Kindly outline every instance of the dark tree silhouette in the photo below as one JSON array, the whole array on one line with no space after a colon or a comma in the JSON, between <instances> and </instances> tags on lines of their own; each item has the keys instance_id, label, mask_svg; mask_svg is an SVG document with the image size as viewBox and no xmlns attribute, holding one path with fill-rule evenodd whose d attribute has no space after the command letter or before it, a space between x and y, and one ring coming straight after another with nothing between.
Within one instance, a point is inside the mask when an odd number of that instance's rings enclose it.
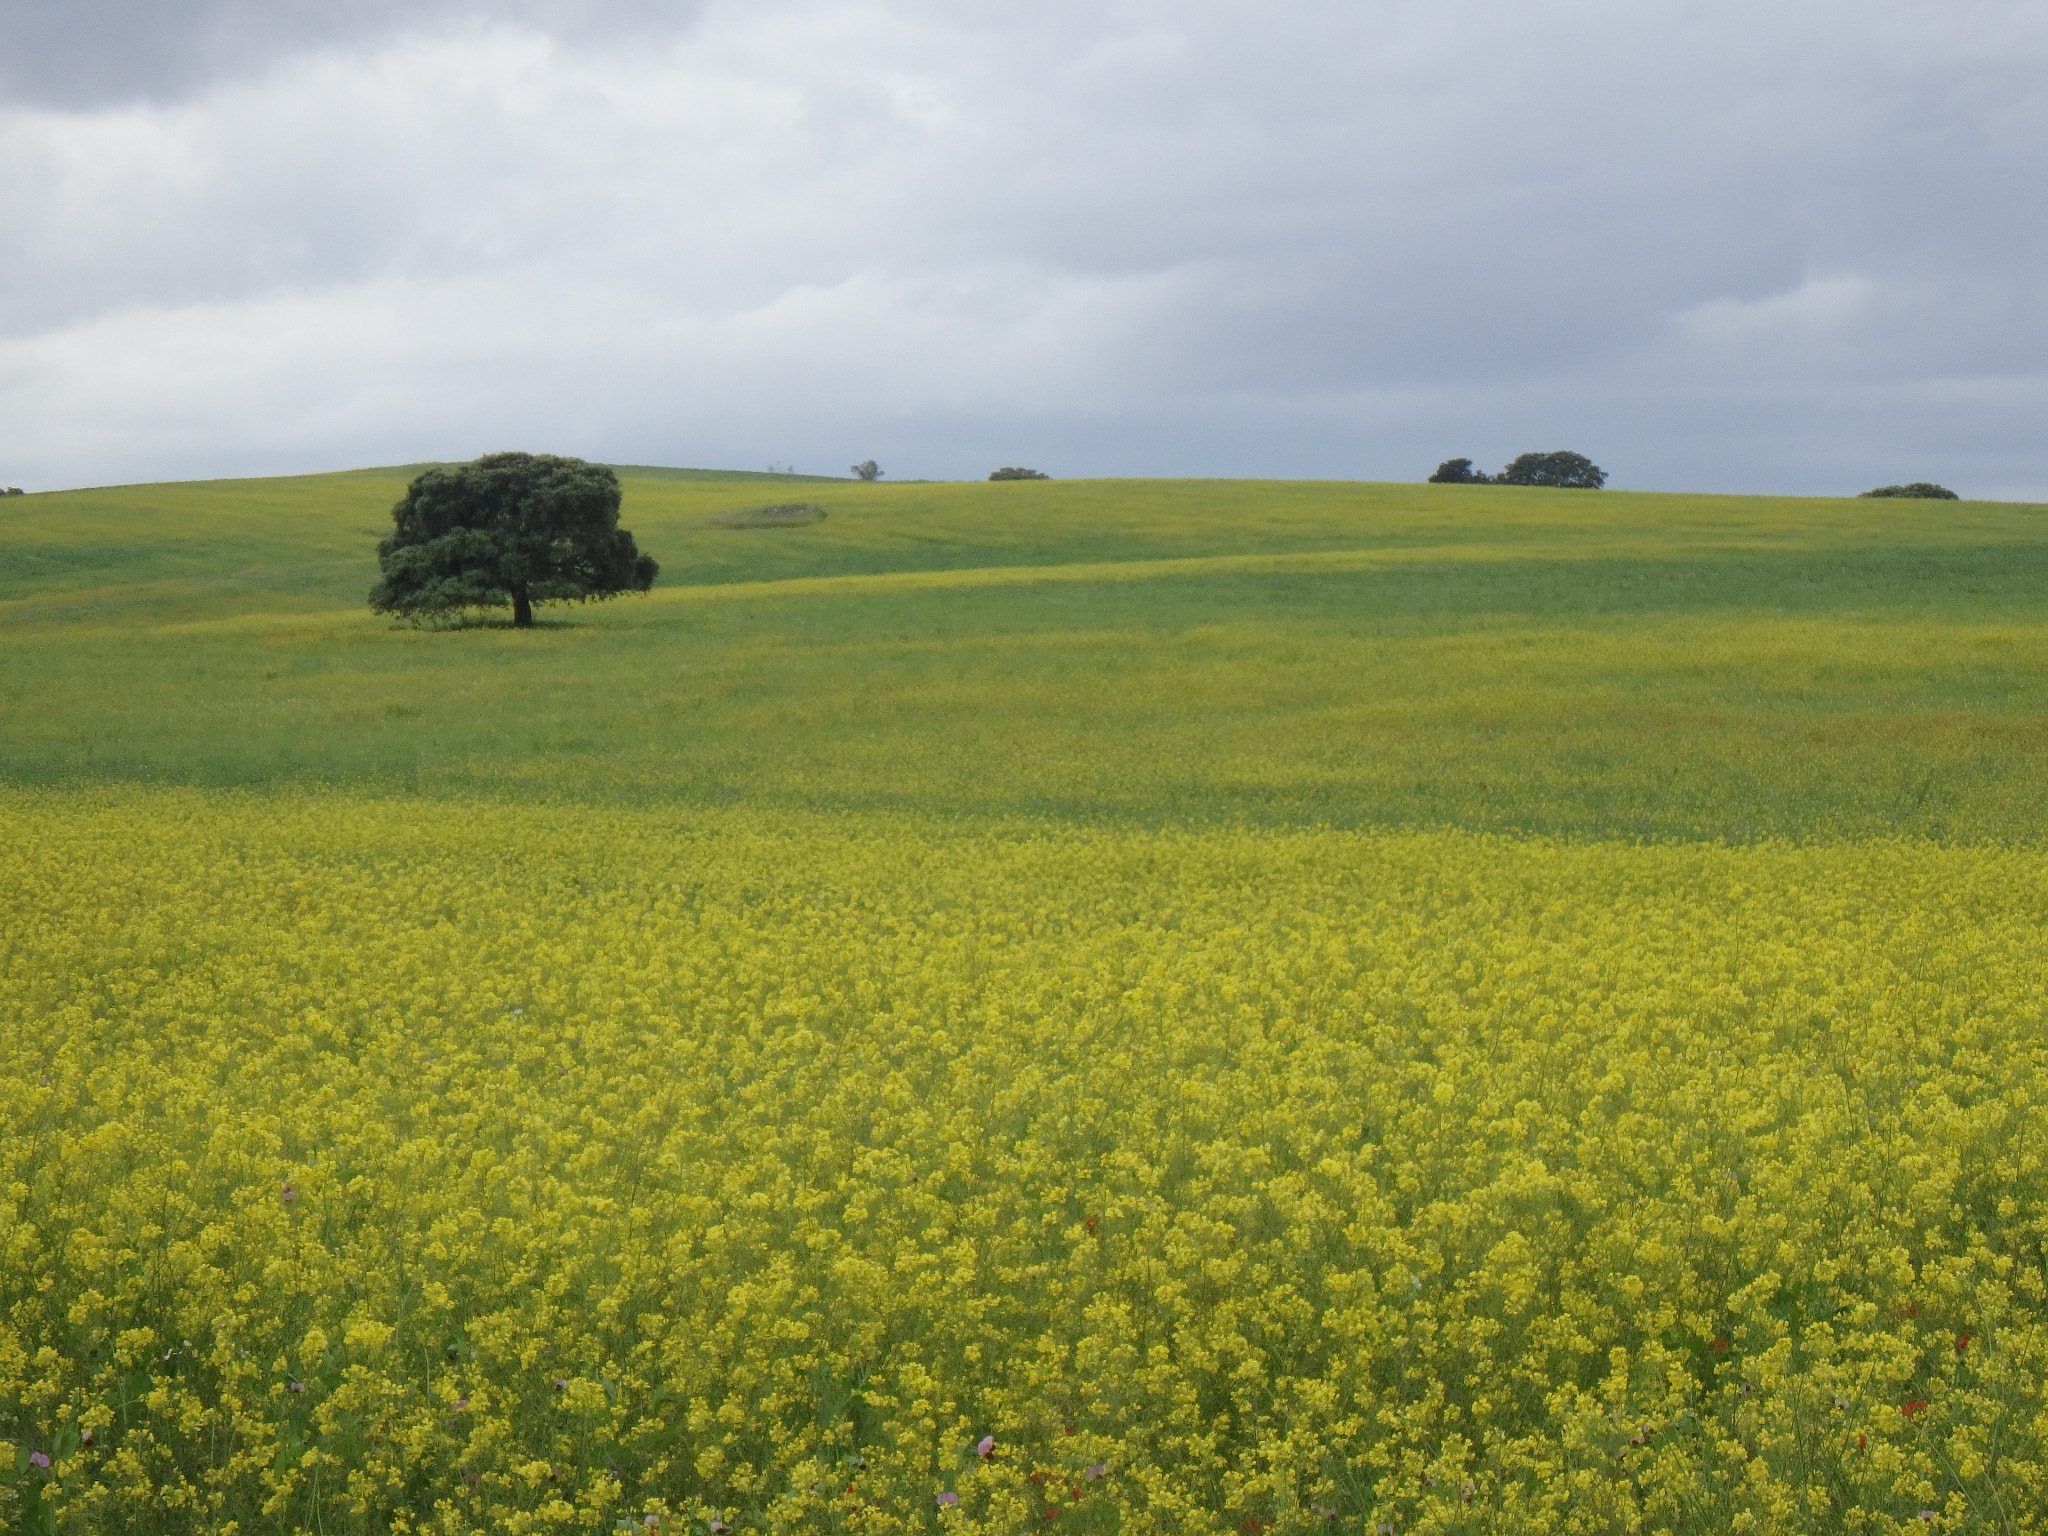
<instances>
[{"instance_id":1,"label":"dark tree silhouette","mask_svg":"<svg viewBox=\"0 0 2048 1536\"><path fill-rule=\"evenodd\" d=\"M1488 484L1492 482L1486 473L1472 470L1472 461L1468 456L1444 461L1428 479L1427 483L1450 484Z\"/></svg>"},{"instance_id":2,"label":"dark tree silhouette","mask_svg":"<svg viewBox=\"0 0 2048 1536\"><path fill-rule=\"evenodd\" d=\"M859 479L872 482L878 479L883 473L874 460L870 459L851 466L851 472Z\"/></svg>"},{"instance_id":3,"label":"dark tree silhouette","mask_svg":"<svg viewBox=\"0 0 2048 1536\"><path fill-rule=\"evenodd\" d=\"M1954 500L1960 499L1955 492L1939 485L1927 482L1913 482L1908 484L1879 487L1859 494L1862 498L1904 498Z\"/></svg>"},{"instance_id":4,"label":"dark tree silhouette","mask_svg":"<svg viewBox=\"0 0 2048 1536\"><path fill-rule=\"evenodd\" d=\"M1545 453L1531 452L1518 455L1493 481L1498 484L1565 488L1596 489L1603 488L1607 475L1584 455L1571 451L1559 450Z\"/></svg>"},{"instance_id":5,"label":"dark tree silhouette","mask_svg":"<svg viewBox=\"0 0 2048 1536\"><path fill-rule=\"evenodd\" d=\"M637 550L631 533L618 527L621 492L612 469L573 458L510 452L421 473L393 511L394 531L377 546L383 578L368 594L372 610L417 619L511 604L514 627L531 627L536 602L601 600L630 591L647 591L659 570L655 560Z\"/></svg>"},{"instance_id":6,"label":"dark tree silhouette","mask_svg":"<svg viewBox=\"0 0 2048 1536\"><path fill-rule=\"evenodd\" d=\"M1042 480L1052 478L1046 473L1032 469L1020 467L1004 467L992 472L988 477L989 481Z\"/></svg>"}]
</instances>

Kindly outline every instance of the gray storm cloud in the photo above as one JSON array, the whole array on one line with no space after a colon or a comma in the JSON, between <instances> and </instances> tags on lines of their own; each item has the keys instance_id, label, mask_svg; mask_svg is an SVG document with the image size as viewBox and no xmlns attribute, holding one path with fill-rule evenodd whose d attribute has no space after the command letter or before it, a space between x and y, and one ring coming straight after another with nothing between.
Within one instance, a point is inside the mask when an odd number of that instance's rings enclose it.
<instances>
[{"instance_id":1,"label":"gray storm cloud","mask_svg":"<svg viewBox=\"0 0 2048 1536\"><path fill-rule=\"evenodd\" d=\"M660 36L686 26L697 10L693 0L460 0L109 0L0 0L0 88L10 99L74 108L141 100L173 100L299 52L356 48L399 33L459 24L517 23L571 39Z\"/></svg>"},{"instance_id":2,"label":"gray storm cloud","mask_svg":"<svg viewBox=\"0 0 2048 1536\"><path fill-rule=\"evenodd\" d=\"M971 475L1020 460L1066 474L1274 474L1416 479L1453 453L1493 462L1530 447L1579 447L1631 486L1849 492L1892 478L1935 478L1977 495L2048 496L2039 271L2047 219L2030 197L2048 114L2035 80L2048 53L2048 12L2002 4L1649 7L1620 4L1243 4L609 3L142 6L0 8L0 477L35 484L331 467L529 446L622 460L836 469L872 455L896 474Z\"/></svg>"}]
</instances>

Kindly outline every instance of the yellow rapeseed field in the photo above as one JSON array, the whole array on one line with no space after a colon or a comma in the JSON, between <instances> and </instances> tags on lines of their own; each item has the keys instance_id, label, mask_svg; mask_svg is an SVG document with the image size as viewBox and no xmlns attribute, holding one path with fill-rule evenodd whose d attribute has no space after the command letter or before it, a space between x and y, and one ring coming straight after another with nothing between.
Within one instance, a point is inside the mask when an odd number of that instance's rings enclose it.
<instances>
[{"instance_id":1,"label":"yellow rapeseed field","mask_svg":"<svg viewBox=\"0 0 2048 1536\"><path fill-rule=\"evenodd\" d=\"M1258 1533L2048 1530L2048 852L1914 843L1625 846L1449 832L1059 830L901 818L105 789L0 794L0 1525L41 1532L1015 1532Z\"/></svg>"}]
</instances>

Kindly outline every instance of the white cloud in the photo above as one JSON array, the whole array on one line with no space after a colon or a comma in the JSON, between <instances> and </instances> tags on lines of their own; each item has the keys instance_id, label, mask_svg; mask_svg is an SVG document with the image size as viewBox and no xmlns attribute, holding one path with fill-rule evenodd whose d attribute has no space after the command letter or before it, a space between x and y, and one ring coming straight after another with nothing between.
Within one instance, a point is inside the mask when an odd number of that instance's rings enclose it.
<instances>
[{"instance_id":1,"label":"white cloud","mask_svg":"<svg viewBox=\"0 0 2048 1536\"><path fill-rule=\"evenodd\" d=\"M2048 457L1986 441L1983 428L1926 436L1941 390L1977 389L1980 422L2024 419L2048 325L2034 290L2048 219L2026 198L2048 110L2032 83L2048 49L2041 16L1984 0L1665 9L1583 0L1533 10L1490 0L1253 6L1221 0L1053 0L1032 9L924 0L730 0L690 10L535 2L521 9L361 5L342 19L297 11L228 65L167 67L153 95L75 106L1 104L0 475L40 484L446 456L514 444L619 458L741 463L877 456L929 474L979 473L1023 438L1055 472L1348 473L1417 479L1444 456L1576 445L1632 484L1855 489L1885 476L2048 487Z\"/></svg>"}]
</instances>

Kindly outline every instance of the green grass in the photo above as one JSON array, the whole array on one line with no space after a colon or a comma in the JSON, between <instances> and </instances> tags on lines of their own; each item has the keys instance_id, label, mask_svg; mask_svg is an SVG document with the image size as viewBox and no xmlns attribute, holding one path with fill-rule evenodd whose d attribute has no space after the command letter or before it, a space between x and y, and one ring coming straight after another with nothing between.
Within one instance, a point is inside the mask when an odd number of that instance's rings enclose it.
<instances>
[{"instance_id":1,"label":"green grass","mask_svg":"<svg viewBox=\"0 0 2048 1536\"><path fill-rule=\"evenodd\" d=\"M0 517L0 780L27 785L106 780L283 789L308 785L578 799L916 809L941 815L1162 823L1442 824L1595 837L1919 836L2034 840L2048 778L2048 510L2032 506L1256 481L1080 481L905 485L628 469L624 522L664 567L649 598L543 611L544 629L416 631L371 616L361 601L406 470L76 491L10 499ZM765 479L801 480L829 517L808 527L734 531L705 519L760 502Z\"/></svg>"},{"instance_id":2,"label":"green grass","mask_svg":"<svg viewBox=\"0 0 2048 1536\"><path fill-rule=\"evenodd\" d=\"M1033 1522L1025 1466L1147 1467L1150 1529L1337 1529L1304 1500L1340 1500L1345 1529L1600 1527L1730 1528L1903 1530L1932 1504L1983 1525L2038 1506L2039 1309L2008 1282L2041 1248L2040 812L2048 786L2048 508L1215 480L876 485L632 471L624 520L664 569L646 597L544 611L542 628L407 629L365 608L402 469L288 479L113 488L0 501L0 806L12 828L0 945L0 1217L19 1238L0 1293L0 1501L95 1530L219 1526L177 1479L247 1511L246 1528L366 1529L543 1504L559 1484L755 1530L846 1513L836 1466L906 1520L951 1484L980 1530ZM806 526L735 530L714 519L786 494L825 508ZM1174 831L1184 827L1449 828L1555 837ZM1571 847L1568 839L1777 840L1810 847ZM926 1425L846 1413L867 1381ZM563 1417L615 1391L625 1427Z\"/></svg>"}]
</instances>

